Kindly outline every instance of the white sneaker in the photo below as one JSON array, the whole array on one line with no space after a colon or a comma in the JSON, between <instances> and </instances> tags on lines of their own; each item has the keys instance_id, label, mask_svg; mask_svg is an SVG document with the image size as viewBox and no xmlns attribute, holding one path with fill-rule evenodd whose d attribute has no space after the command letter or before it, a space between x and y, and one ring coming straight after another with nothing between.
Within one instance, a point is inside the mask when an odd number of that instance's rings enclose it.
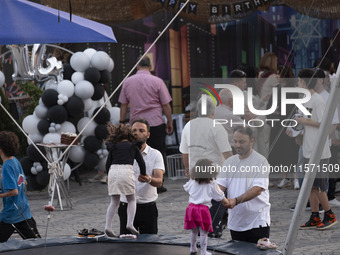
<instances>
[{"instance_id":1,"label":"white sneaker","mask_svg":"<svg viewBox=\"0 0 340 255\"><path fill-rule=\"evenodd\" d=\"M277 186L279 188L283 188L292 186L292 182L288 179L284 178L284 180L283 178Z\"/></svg>"},{"instance_id":2,"label":"white sneaker","mask_svg":"<svg viewBox=\"0 0 340 255\"><path fill-rule=\"evenodd\" d=\"M294 182L294 190L299 190L300 188L299 182L298 179L295 179Z\"/></svg>"},{"instance_id":3,"label":"white sneaker","mask_svg":"<svg viewBox=\"0 0 340 255\"><path fill-rule=\"evenodd\" d=\"M339 201L335 198L331 200L330 199L329 203L331 206L336 207L340 207L340 201Z\"/></svg>"}]
</instances>

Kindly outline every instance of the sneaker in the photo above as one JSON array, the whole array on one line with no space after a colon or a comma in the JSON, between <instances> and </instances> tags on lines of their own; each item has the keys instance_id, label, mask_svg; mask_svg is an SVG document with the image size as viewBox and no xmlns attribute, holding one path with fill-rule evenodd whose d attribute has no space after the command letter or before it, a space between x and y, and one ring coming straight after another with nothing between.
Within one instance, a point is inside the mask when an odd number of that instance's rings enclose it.
<instances>
[{"instance_id":1,"label":"sneaker","mask_svg":"<svg viewBox=\"0 0 340 255\"><path fill-rule=\"evenodd\" d=\"M299 182L296 178L294 181L294 190L299 190L300 188Z\"/></svg>"},{"instance_id":2,"label":"sneaker","mask_svg":"<svg viewBox=\"0 0 340 255\"><path fill-rule=\"evenodd\" d=\"M106 176L105 175L97 173L93 178L88 179L89 182L100 182L100 180L104 177L102 176Z\"/></svg>"},{"instance_id":3,"label":"sneaker","mask_svg":"<svg viewBox=\"0 0 340 255\"><path fill-rule=\"evenodd\" d=\"M292 182L288 179L284 178L284 180L283 178L277 186L279 188L283 188L292 186Z\"/></svg>"},{"instance_id":4,"label":"sneaker","mask_svg":"<svg viewBox=\"0 0 340 255\"><path fill-rule=\"evenodd\" d=\"M94 228L90 229L92 230L88 230L88 237L97 237L104 236L104 232L96 229Z\"/></svg>"},{"instance_id":5,"label":"sneaker","mask_svg":"<svg viewBox=\"0 0 340 255\"><path fill-rule=\"evenodd\" d=\"M300 226L300 229L308 229L315 228L320 224L322 224L321 219L319 217L315 217L311 216L309 221L304 224Z\"/></svg>"},{"instance_id":6,"label":"sneaker","mask_svg":"<svg viewBox=\"0 0 340 255\"><path fill-rule=\"evenodd\" d=\"M106 184L107 184L107 175L105 175L107 174L103 175L99 181L101 182L99 183Z\"/></svg>"},{"instance_id":7,"label":"sneaker","mask_svg":"<svg viewBox=\"0 0 340 255\"><path fill-rule=\"evenodd\" d=\"M320 230L322 230L327 229L336 224L337 224L337 221L335 216L332 212L331 214L325 214L324 219L322 222L317 225L317 229Z\"/></svg>"},{"instance_id":8,"label":"sneaker","mask_svg":"<svg viewBox=\"0 0 340 255\"><path fill-rule=\"evenodd\" d=\"M88 229L84 229L86 228L83 229L78 232L78 237L87 237L88 235Z\"/></svg>"},{"instance_id":9,"label":"sneaker","mask_svg":"<svg viewBox=\"0 0 340 255\"><path fill-rule=\"evenodd\" d=\"M340 207L340 201L339 201L335 198L331 200L329 200L329 204L334 207Z\"/></svg>"}]
</instances>

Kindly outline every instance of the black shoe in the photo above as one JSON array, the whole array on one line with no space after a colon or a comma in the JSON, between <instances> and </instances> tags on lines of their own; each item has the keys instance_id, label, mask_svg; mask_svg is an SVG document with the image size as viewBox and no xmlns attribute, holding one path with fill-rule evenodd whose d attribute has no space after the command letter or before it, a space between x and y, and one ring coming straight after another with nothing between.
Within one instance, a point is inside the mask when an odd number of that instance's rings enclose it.
<instances>
[{"instance_id":1,"label":"black shoe","mask_svg":"<svg viewBox=\"0 0 340 255\"><path fill-rule=\"evenodd\" d=\"M103 236L105 235L103 231L98 230L94 228L92 228L92 229L88 231L88 237L98 237Z\"/></svg>"},{"instance_id":2,"label":"black shoe","mask_svg":"<svg viewBox=\"0 0 340 255\"><path fill-rule=\"evenodd\" d=\"M157 188L157 192L158 194L161 193L165 192L168 190L163 186L159 187L161 188Z\"/></svg>"}]
</instances>

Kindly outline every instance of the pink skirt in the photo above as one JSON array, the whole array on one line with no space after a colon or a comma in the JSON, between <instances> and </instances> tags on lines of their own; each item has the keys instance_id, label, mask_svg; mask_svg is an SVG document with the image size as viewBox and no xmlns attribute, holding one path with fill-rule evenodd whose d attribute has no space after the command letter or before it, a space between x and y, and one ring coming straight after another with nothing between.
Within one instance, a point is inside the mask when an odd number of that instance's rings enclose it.
<instances>
[{"instance_id":1,"label":"pink skirt","mask_svg":"<svg viewBox=\"0 0 340 255\"><path fill-rule=\"evenodd\" d=\"M184 229L188 229L186 230L192 229L197 227L201 227L204 230L209 232L213 232L211 215L210 214L208 206L204 205L198 205L190 203L186 210L184 221Z\"/></svg>"}]
</instances>

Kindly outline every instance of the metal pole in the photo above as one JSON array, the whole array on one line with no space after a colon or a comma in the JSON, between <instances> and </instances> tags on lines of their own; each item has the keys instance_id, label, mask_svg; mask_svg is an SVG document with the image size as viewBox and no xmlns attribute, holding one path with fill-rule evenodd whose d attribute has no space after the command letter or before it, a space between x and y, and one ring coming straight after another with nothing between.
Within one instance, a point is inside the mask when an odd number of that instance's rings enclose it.
<instances>
[{"instance_id":1,"label":"metal pole","mask_svg":"<svg viewBox=\"0 0 340 255\"><path fill-rule=\"evenodd\" d=\"M321 124L319 128L315 146L308 164L308 172L306 172L301 190L299 194L293 216L286 238L285 243L283 247L283 255L290 255L292 254L297 236L301 218L303 210L304 210L317 172L315 168L309 167L313 164L319 164L319 163L324 146L320 146L328 142L328 135L331 122L333 118L340 94L340 63L339 63L334 83L334 85L331 90L325 109L325 113L322 119Z\"/></svg>"}]
</instances>

